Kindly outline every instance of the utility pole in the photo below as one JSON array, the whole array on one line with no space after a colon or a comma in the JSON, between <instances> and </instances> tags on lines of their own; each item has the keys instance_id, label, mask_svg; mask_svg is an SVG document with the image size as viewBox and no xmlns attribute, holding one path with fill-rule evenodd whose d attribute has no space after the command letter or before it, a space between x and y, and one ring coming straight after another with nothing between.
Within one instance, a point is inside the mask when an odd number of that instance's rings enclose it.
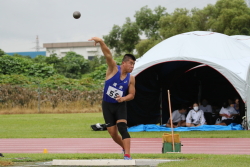
<instances>
[{"instance_id":1,"label":"utility pole","mask_svg":"<svg viewBox=\"0 0 250 167\"><path fill-rule=\"evenodd\" d=\"M35 44L36 42L36 44L35 48L32 49L36 49L37 53L39 51L41 51L39 50L43 48L39 46L39 38L37 34L36 40Z\"/></svg>"}]
</instances>

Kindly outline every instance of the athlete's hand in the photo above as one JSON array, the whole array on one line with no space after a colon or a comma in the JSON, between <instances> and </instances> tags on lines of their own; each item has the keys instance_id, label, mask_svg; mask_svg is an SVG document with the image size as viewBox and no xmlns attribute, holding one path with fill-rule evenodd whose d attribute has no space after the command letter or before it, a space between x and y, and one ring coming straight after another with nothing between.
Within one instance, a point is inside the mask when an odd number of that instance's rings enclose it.
<instances>
[{"instance_id":1,"label":"athlete's hand","mask_svg":"<svg viewBox=\"0 0 250 167\"><path fill-rule=\"evenodd\" d=\"M124 101L124 98L119 96L119 94L115 99L120 103Z\"/></svg>"},{"instance_id":2,"label":"athlete's hand","mask_svg":"<svg viewBox=\"0 0 250 167\"><path fill-rule=\"evenodd\" d=\"M95 47L96 45L96 44L102 42L100 41L104 41L100 38L98 37L94 37L88 40L89 41L95 41Z\"/></svg>"}]
</instances>

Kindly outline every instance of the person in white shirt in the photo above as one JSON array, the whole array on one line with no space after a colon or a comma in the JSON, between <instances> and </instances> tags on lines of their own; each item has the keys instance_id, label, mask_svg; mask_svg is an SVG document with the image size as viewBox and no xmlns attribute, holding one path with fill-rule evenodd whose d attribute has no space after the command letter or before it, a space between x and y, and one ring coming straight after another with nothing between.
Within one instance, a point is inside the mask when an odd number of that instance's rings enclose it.
<instances>
[{"instance_id":1,"label":"person in white shirt","mask_svg":"<svg viewBox=\"0 0 250 167\"><path fill-rule=\"evenodd\" d=\"M189 111L189 112L186 118L186 126L189 127L198 126L206 124L206 121L204 116L204 112L201 110L199 108L197 103L194 103L193 105L193 109Z\"/></svg>"},{"instance_id":2,"label":"person in white shirt","mask_svg":"<svg viewBox=\"0 0 250 167\"><path fill-rule=\"evenodd\" d=\"M186 121L185 114L187 110L185 106L183 104L180 108L179 106L179 109L174 111L172 114L172 118L173 126L174 128L178 127L182 127L186 126ZM166 124L167 127L171 127L170 118Z\"/></svg>"},{"instance_id":3,"label":"person in white shirt","mask_svg":"<svg viewBox=\"0 0 250 167\"><path fill-rule=\"evenodd\" d=\"M212 109L211 105L209 105L207 100L205 98L204 100L203 98L202 103L199 107L199 109L203 111L204 112L204 116L208 125L211 125L215 123L212 123Z\"/></svg>"},{"instance_id":4,"label":"person in white shirt","mask_svg":"<svg viewBox=\"0 0 250 167\"><path fill-rule=\"evenodd\" d=\"M222 125L226 126L231 124L232 123L233 123L234 116L236 116L240 114L233 108L235 107L231 107L227 101L224 102L219 114L220 114L221 117L222 115L222 119L221 123L215 125Z\"/></svg>"}]
</instances>

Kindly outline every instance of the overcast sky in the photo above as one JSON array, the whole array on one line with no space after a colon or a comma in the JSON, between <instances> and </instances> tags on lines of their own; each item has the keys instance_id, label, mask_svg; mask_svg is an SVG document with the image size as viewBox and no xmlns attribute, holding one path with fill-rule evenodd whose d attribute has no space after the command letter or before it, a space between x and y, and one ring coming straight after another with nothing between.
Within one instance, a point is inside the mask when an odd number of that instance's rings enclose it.
<instances>
[{"instance_id":1,"label":"overcast sky","mask_svg":"<svg viewBox=\"0 0 250 167\"><path fill-rule=\"evenodd\" d=\"M101 37L108 34L112 28L114 24L121 26L125 22L125 18L129 17L134 21L134 15L136 11L140 10L141 7L148 5L149 8L154 9L155 7L160 5L166 7L168 13L172 13L175 8L185 8L190 9L194 7L201 8L205 7L208 4L215 4L217 0L0 0L0 48L6 52L29 51L35 51L34 47L36 46L36 36L39 35L40 47L44 43L67 42L72 42L85 41L94 36ZM81 19L74 19L72 15L74 11L81 11Z\"/></svg>"}]
</instances>

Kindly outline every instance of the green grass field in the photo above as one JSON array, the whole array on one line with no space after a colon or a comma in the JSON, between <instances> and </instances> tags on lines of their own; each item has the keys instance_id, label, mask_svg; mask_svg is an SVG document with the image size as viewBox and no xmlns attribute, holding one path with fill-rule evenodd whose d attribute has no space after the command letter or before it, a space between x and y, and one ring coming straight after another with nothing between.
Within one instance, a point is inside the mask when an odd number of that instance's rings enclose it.
<instances>
[{"instance_id":1,"label":"green grass field","mask_svg":"<svg viewBox=\"0 0 250 167\"><path fill-rule=\"evenodd\" d=\"M103 123L102 113L84 113L80 114L31 114L9 115L0 115L0 138L108 138L110 137L107 131L92 131L90 127L91 124L99 123ZM250 155L221 155L199 154L174 154L132 154L134 159L178 159L183 161L170 162L157 165L160 167L166 166L171 167L185 166L200 167L226 167L230 166L245 167L249 166L250 162ZM120 159L122 158L120 154L49 154L4 154L5 157L0 158L0 166L11 165L16 162L27 162L50 161L54 159L108 159L106 158L115 159ZM250 138L250 131L241 130L243 131L210 131L206 132L200 131L182 132L178 132L182 138ZM132 138L160 138L164 132L133 132L135 133L130 133Z\"/></svg>"},{"instance_id":2,"label":"green grass field","mask_svg":"<svg viewBox=\"0 0 250 167\"><path fill-rule=\"evenodd\" d=\"M102 113L79 113L77 114L30 114L8 115L0 115L0 138L108 138L110 137L107 131L92 131L90 125L98 123L104 123ZM241 130L243 131L207 131L209 132L201 131L179 132L181 138L246 138L250 137L250 131ZM134 132L130 133L132 138L157 138L161 137L164 132Z\"/></svg>"}]
</instances>

